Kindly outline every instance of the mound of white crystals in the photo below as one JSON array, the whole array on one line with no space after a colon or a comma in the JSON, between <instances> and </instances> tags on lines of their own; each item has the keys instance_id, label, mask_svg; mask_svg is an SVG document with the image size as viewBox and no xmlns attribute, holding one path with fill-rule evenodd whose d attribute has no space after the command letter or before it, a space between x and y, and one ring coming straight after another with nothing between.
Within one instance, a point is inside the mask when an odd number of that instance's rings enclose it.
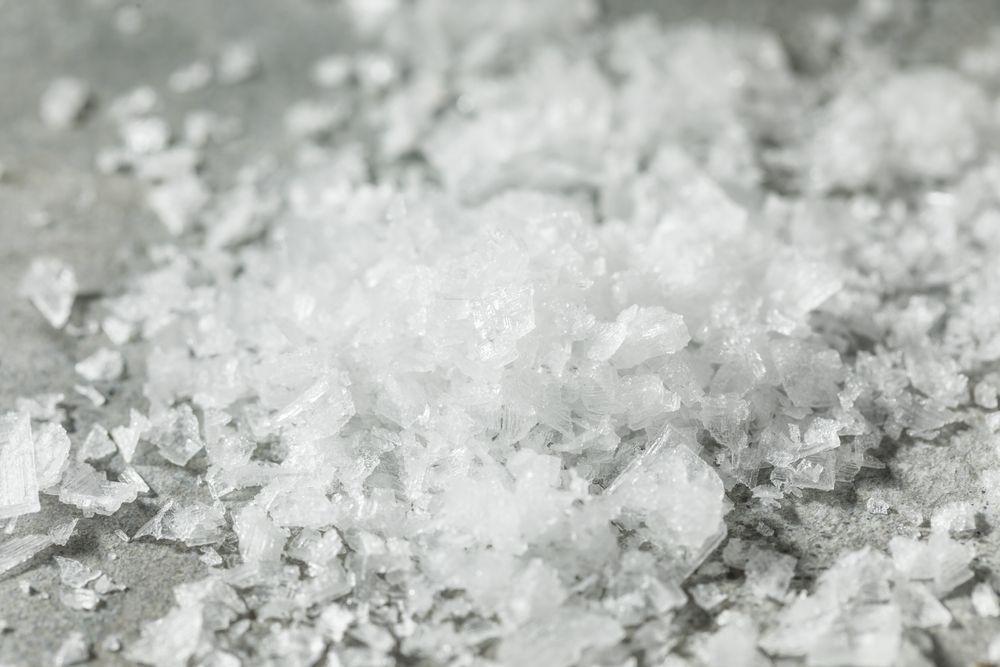
<instances>
[{"instance_id":1,"label":"mound of white crystals","mask_svg":"<svg viewBox=\"0 0 1000 667\"><path fill-rule=\"evenodd\" d=\"M41 490L89 515L110 515L151 489L139 472L144 462L183 467L199 476L188 495L156 498L158 511L132 536L199 548L211 575L176 588L177 606L128 647L128 658L151 665L285 664L290 665L491 664L547 666L689 663L671 653L690 605L682 586L724 540L731 494L770 507L853 480L883 440L930 439L958 421L988 435L1000 428L971 409L997 407L1000 315L986 285L996 278L996 163L980 161L992 114L980 85L948 69L890 67L851 40L866 40L866 24L834 27L845 51L864 61L815 80L796 79L781 45L768 34L695 25L666 29L648 18L603 25L587 2L504 2L350 2L363 45L349 55L327 57L314 70L328 97L291 101L285 121L299 158L276 173L251 164L227 191L212 193L197 171L212 128L204 115L178 145L152 90L140 89L111 105L124 145L103 155L102 169L132 169L146 185L149 205L179 242L151 253L155 267L104 307L102 328L115 345L140 336L148 347L146 411L132 410L128 425L94 425L71 457L56 417L24 409L0 419L0 519L36 511ZM709 581L690 588L694 603L713 618L713 629L685 639L682 653L705 665L757 665L768 655L820 665L904 665L917 651L905 633L950 622L939 600L971 577L972 548L952 536L974 526L972 505L954 503L935 516L928 539L898 535L883 553L872 548L843 555L808 594L795 583L796 557L732 539L716 566L745 572L750 605L773 605L768 626L726 606L727 594ZM59 328L69 317L76 285L55 260L39 261L22 291ZM126 372L121 354L104 347L75 366L85 381L108 384ZM255 51L235 47L218 63L216 78L235 83L258 73ZM102 599L81 580L71 600L84 608ZM176 90L211 84L208 71L184 74ZM976 607L994 613L992 588L979 588ZM904 201L875 195L898 187L912 194ZM33 550L53 544L55 537L34 535ZM937 188L950 178L961 197ZM873 495L873 514L891 511ZM97 406L103 393L83 386Z\"/></svg>"}]
</instances>

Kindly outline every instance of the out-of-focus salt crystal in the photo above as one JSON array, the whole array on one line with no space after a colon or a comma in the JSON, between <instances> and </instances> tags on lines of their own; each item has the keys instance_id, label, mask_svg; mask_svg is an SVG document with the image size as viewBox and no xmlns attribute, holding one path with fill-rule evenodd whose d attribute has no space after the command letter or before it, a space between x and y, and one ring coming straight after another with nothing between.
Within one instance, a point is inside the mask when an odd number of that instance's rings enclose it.
<instances>
[{"instance_id":1,"label":"out-of-focus salt crystal","mask_svg":"<svg viewBox=\"0 0 1000 667\"><path fill-rule=\"evenodd\" d=\"M620 369L631 368L650 359L672 353L684 347L690 339L683 317L656 306L644 308L631 307L618 316L618 322L625 324L626 332L621 345L610 358L611 364Z\"/></svg>"},{"instance_id":2,"label":"out-of-focus salt crystal","mask_svg":"<svg viewBox=\"0 0 1000 667\"><path fill-rule=\"evenodd\" d=\"M56 130L67 130L80 120L91 100L92 93L89 85L81 79L70 77L64 77L55 80L48 85L40 100L40 117L47 127Z\"/></svg>"},{"instance_id":3,"label":"out-of-focus salt crystal","mask_svg":"<svg viewBox=\"0 0 1000 667\"><path fill-rule=\"evenodd\" d=\"M127 426L123 425L113 428L111 432L112 439L126 462L131 462L141 437L148 432L151 424L147 417L133 408L130 412L130 420Z\"/></svg>"},{"instance_id":4,"label":"out-of-focus salt crystal","mask_svg":"<svg viewBox=\"0 0 1000 667\"><path fill-rule=\"evenodd\" d=\"M956 535L970 532L976 530L976 513L971 504L964 501L959 501L945 504L934 511L931 517L931 528L933 532Z\"/></svg>"},{"instance_id":5,"label":"out-of-focus salt crystal","mask_svg":"<svg viewBox=\"0 0 1000 667\"><path fill-rule=\"evenodd\" d=\"M46 490L58 483L68 460L71 447L71 442L65 430L61 425L54 423L42 423L34 433L35 465L39 489Z\"/></svg>"},{"instance_id":6,"label":"out-of-focus salt crystal","mask_svg":"<svg viewBox=\"0 0 1000 667\"><path fill-rule=\"evenodd\" d=\"M32 262L20 285L19 294L30 301L53 327L60 329L64 327L69 319L78 289L78 284L73 268L58 258L38 258Z\"/></svg>"},{"instance_id":7,"label":"out-of-focus salt crystal","mask_svg":"<svg viewBox=\"0 0 1000 667\"><path fill-rule=\"evenodd\" d=\"M919 582L897 581L894 592L894 600L901 611L903 626L924 629L928 628L948 626L952 619L951 613L935 596L928 587Z\"/></svg>"},{"instance_id":8,"label":"out-of-focus salt crystal","mask_svg":"<svg viewBox=\"0 0 1000 667\"><path fill-rule=\"evenodd\" d=\"M165 150L169 144L171 137L170 127L163 118L152 116L144 116L125 119L119 129L122 140L125 146L132 154L142 156L153 154Z\"/></svg>"},{"instance_id":9,"label":"out-of-focus salt crystal","mask_svg":"<svg viewBox=\"0 0 1000 667\"><path fill-rule=\"evenodd\" d=\"M318 86L324 88L339 88L348 82L352 74L352 63L348 56L341 54L333 54L317 60L313 65L311 75L313 82Z\"/></svg>"},{"instance_id":10,"label":"out-of-focus salt crystal","mask_svg":"<svg viewBox=\"0 0 1000 667\"><path fill-rule=\"evenodd\" d=\"M32 420L41 421L65 421L65 412L59 408L66 396L61 393L46 393L28 397L18 397L15 401L16 411L27 413Z\"/></svg>"},{"instance_id":11,"label":"out-of-focus salt crystal","mask_svg":"<svg viewBox=\"0 0 1000 667\"><path fill-rule=\"evenodd\" d=\"M689 571L697 567L725 535L724 515L726 511L722 482L714 470L681 442L670 442L677 434L667 433L656 440L624 471L608 490L608 499L623 512L622 520L626 525L641 522L651 541L669 551L682 571ZM680 507L697 508L698 512L680 511Z\"/></svg>"},{"instance_id":12,"label":"out-of-focus salt crystal","mask_svg":"<svg viewBox=\"0 0 1000 667\"><path fill-rule=\"evenodd\" d=\"M184 143L195 148L202 148L213 142L225 142L237 137L243 132L243 126L241 120L235 116L221 116L211 111L197 110L186 114L184 118L182 135Z\"/></svg>"},{"instance_id":13,"label":"out-of-focus salt crystal","mask_svg":"<svg viewBox=\"0 0 1000 667\"><path fill-rule=\"evenodd\" d=\"M119 123L123 123L129 119L143 116L149 114L157 107L159 100L156 90L149 86L140 86L114 99L109 107L109 115Z\"/></svg>"},{"instance_id":14,"label":"out-of-focus salt crystal","mask_svg":"<svg viewBox=\"0 0 1000 667\"><path fill-rule=\"evenodd\" d=\"M40 507L38 496L39 489L32 432L29 416L23 412L11 412L0 416L0 519L6 519L39 511Z\"/></svg>"},{"instance_id":15,"label":"out-of-focus salt crystal","mask_svg":"<svg viewBox=\"0 0 1000 667\"><path fill-rule=\"evenodd\" d=\"M117 147L106 147L98 150L95 155L94 166L100 174L107 175L111 175L127 171L133 164L132 156L124 149Z\"/></svg>"},{"instance_id":16,"label":"out-of-focus salt crystal","mask_svg":"<svg viewBox=\"0 0 1000 667\"><path fill-rule=\"evenodd\" d=\"M145 25L145 18L139 6L131 5L124 5L116 10L114 17L114 24L117 30L124 35L133 36L141 32Z\"/></svg>"},{"instance_id":17,"label":"out-of-focus salt crystal","mask_svg":"<svg viewBox=\"0 0 1000 667\"><path fill-rule=\"evenodd\" d=\"M529 667L567 667L577 663L584 651L610 646L618 642L624 635L622 628L613 619L586 611L571 608L559 610L549 618L536 620L503 640L498 648L497 654L501 663Z\"/></svg>"},{"instance_id":18,"label":"out-of-focus salt crystal","mask_svg":"<svg viewBox=\"0 0 1000 667\"><path fill-rule=\"evenodd\" d=\"M694 602L702 609L709 612L716 608L728 599L728 597L717 584L710 582L693 586L688 590Z\"/></svg>"},{"instance_id":19,"label":"out-of-focus salt crystal","mask_svg":"<svg viewBox=\"0 0 1000 667\"><path fill-rule=\"evenodd\" d=\"M141 664L156 667L175 667L185 665L198 648L198 640L202 630L203 622L201 604L182 607L174 607L166 616L144 625L139 639L131 644L126 650L125 657Z\"/></svg>"},{"instance_id":20,"label":"out-of-focus salt crystal","mask_svg":"<svg viewBox=\"0 0 1000 667\"><path fill-rule=\"evenodd\" d=\"M114 635L110 635L101 642L101 648L105 651L113 653L117 653L121 650L122 646L120 639Z\"/></svg>"},{"instance_id":21,"label":"out-of-focus salt crystal","mask_svg":"<svg viewBox=\"0 0 1000 667\"><path fill-rule=\"evenodd\" d=\"M889 546L893 561L898 571L912 580L928 582L935 594L942 597L973 577L969 566L975 552L971 546L953 541L947 533L932 533L927 543L902 536L896 536L890 541Z\"/></svg>"},{"instance_id":22,"label":"out-of-focus salt crystal","mask_svg":"<svg viewBox=\"0 0 1000 667\"><path fill-rule=\"evenodd\" d=\"M224 46L219 53L216 64L217 77L220 83L227 85L242 83L255 77L260 71L260 61L257 49L251 42L235 42Z\"/></svg>"},{"instance_id":23,"label":"out-of-focus salt crystal","mask_svg":"<svg viewBox=\"0 0 1000 667\"><path fill-rule=\"evenodd\" d=\"M100 595L105 595L117 592L127 591L128 587L118 583L111 579L107 574L102 573L93 581L93 590Z\"/></svg>"},{"instance_id":24,"label":"out-of-focus salt crystal","mask_svg":"<svg viewBox=\"0 0 1000 667\"><path fill-rule=\"evenodd\" d=\"M756 646L758 638L757 627L747 615L725 611L716 620L721 627L712 634L697 636L694 641L693 653L704 665L732 665L736 667L756 667L762 663L762 657L757 651Z\"/></svg>"},{"instance_id":25,"label":"out-of-focus salt crystal","mask_svg":"<svg viewBox=\"0 0 1000 667\"><path fill-rule=\"evenodd\" d=\"M133 535L133 540L148 536L158 540L173 540L182 542L189 546L201 546L221 542L222 538L220 530L225 524L224 514L220 508L199 503L180 504L170 499L156 514Z\"/></svg>"},{"instance_id":26,"label":"out-of-focus salt crystal","mask_svg":"<svg viewBox=\"0 0 1000 667\"><path fill-rule=\"evenodd\" d=\"M135 502L139 490L131 483L108 481L106 473L96 470L86 463L76 462L65 471L59 491L60 502L78 507L87 515L97 514L109 516L118 511L122 504Z\"/></svg>"},{"instance_id":27,"label":"out-of-focus salt crystal","mask_svg":"<svg viewBox=\"0 0 1000 667\"><path fill-rule=\"evenodd\" d=\"M175 465L184 466L204 447L200 434L199 422L192 409L189 405L185 404L173 409L169 409L154 417L148 439L153 444L158 448L160 455Z\"/></svg>"},{"instance_id":28,"label":"out-of-focus salt crystal","mask_svg":"<svg viewBox=\"0 0 1000 667\"><path fill-rule=\"evenodd\" d=\"M120 352L106 348L100 348L91 355L77 363L75 367L76 372L90 382L105 382L118 379L124 373L125 367L124 358Z\"/></svg>"},{"instance_id":29,"label":"out-of-focus salt crystal","mask_svg":"<svg viewBox=\"0 0 1000 667\"><path fill-rule=\"evenodd\" d=\"M871 514L884 515L888 514L890 507L888 502L881 498L873 495L866 500L866 511Z\"/></svg>"},{"instance_id":30,"label":"out-of-focus salt crystal","mask_svg":"<svg viewBox=\"0 0 1000 667\"><path fill-rule=\"evenodd\" d=\"M90 643L86 639L82 632L74 631L67 635L59 647L53 658L53 664L57 667L66 667L72 665L84 664L90 661L92 656Z\"/></svg>"},{"instance_id":31,"label":"out-of-focus salt crystal","mask_svg":"<svg viewBox=\"0 0 1000 667\"><path fill-rule=\"evenodd\" d=\"M286 112L284 121L287 131L295 139L319 139L328 135L347 119L347 108L336 103L317 100L300 100L291 106Z\"/></svg>"},{"instance_id":32,"label":"out-of-focus salt crystal","mask_svg":"<svg viewBox=\"0 0 1000 667\"><path fill-rule=\"evenodd\" d=\"M64 606L71 609L81 611L94 611L101 603L101 597L93 590L86 588L64 588L59 595L60 599Z\"/></svg>"},{"instance_id":33,"label":"out-of-focus salt crystal","mask_svg":"<svg viewBox=\"0 0 1000 667\"><path fill-rule=\"evenodd\" d=\"M971 595L971 602L974 609L979 616L986 618L993 618L1000 617L1000 600L992 586L987 582L979 582L973 588Z\"/></svg>"},{"instance_id":34,"label":"out-of-focus salt crystal","mask_svg":"<svg viewBox=\"0 0 1000 667\"><path fill-rule=\"evenodd\" d=\"M843 378L844 370L839 354L834 350L793 338L778 338L771 342L771 350L786 393L796 405L804 407L829 407L837 404L838 384Z\"/></svg>"},{"instance_id":35,"label":"out-of-focus salt crystal","mask_svg":"<svg viewBox=\"0 0 1000 667\"><path fill-rule=\"evenodd\" d=\"M117 447L111 438L107 430L99 424L94 424L89 431L87 436L77 452L77 461L99 461L109 457L117 451Z\"/></svg>"},{"instance_id":36,"label":"out-of-focus salt crystal","mask_svg":"<svg viewBox=\"0 0 1000 667\"><path fill-rule=\"evenodd\" d=\"M128 342L132 336L133 332L133 328L131 324L119 318L112 316L107 316L101 322L101 329L112 343L116 345L122 345Z\"/></svg>"},{"instance_id":37,"label":"out-of-focus salt crystal","mask_svg":"<svg viewBox=\"0 0 1000 667\"><path fill-rule=\"evenodd\" d=\"M213 72L211 65L207 62L198 60L174 71L168 78L168 86L173 92L181 94L197 91L205 88L211 83Z\"/></svg>"},{"instance_id":38,"label":"out-of-focus salt crystal","mask_svg":"<svg viewBox=\"0 0 1000 667\"><path fill-rule=\"evenodd\" d=\"M170 234L177 236L183 233L193 225L210 199L210 194L203 181L195 175L188 175L156 185L147 192L147 203Z\"/></svg>"},{"instance_id":39,"label":"out-of-focus salt crystal","mask_svg":"<svg viewBox=\"0 0 1000 667\"><path fill-rule=\"evenodd\" d=\"M102 407L107 401L106 397L99 391L92 386L86 385L76 384L73 389L81 396L89 400L94 407Z\"/></svg>"},{"instance_id":40,"label":"out-of-focus salt crystal","mask_svg":"<svg viewBox=\"0 0 1000 667\"><path fill-rule=\"evenodd\" d=\"M797 561L794 557L765 549L755 547L750 550L745 567L747 583L754 594L759 597L767 597L780 601L784 599L792 579Z\"/></svg>"}]
</instances>

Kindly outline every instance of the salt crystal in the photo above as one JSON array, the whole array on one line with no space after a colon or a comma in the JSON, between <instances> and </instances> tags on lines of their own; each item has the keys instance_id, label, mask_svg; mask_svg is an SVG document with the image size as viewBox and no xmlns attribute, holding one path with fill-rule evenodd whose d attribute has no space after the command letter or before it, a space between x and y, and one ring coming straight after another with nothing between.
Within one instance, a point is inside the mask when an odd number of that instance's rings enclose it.
<instances>
[{"instance_id":1,"label":"salt crystal","mask_svg":"<svg viewBox=\"0 0 1000 667\"><path fill-rule=\"evenodd\" d=\"M973 607L978 615L982 617L991 618L1000 617L1000 600L993 588L988 582L979 582L973 588L971 595L971 600Z\"/></svg>"},{"instance_id":2,"label":"salt crystal","mask_svg":"<svg viewBox=\"0 0 1000 667\"><path fill-rule=\"evenodd\" d=\"M175 465L182 466L186 465L204 446L201 439L199 423L190 406L184 404L178 408L166 411L160 415L154 417L150 433L148 437L150 442L156 446L163 457Z\"/></svg>"},{"instance_id":3,"label":"salt crystal","mask_svg":"<svg viewBox=\"0 0 1000 667\"><path fill-rule=\"evenodd\" d=\"M759 548L754 546L749 552L745 570L748 584L752 592L759 597L768 597L779 601L783 600L793 577L797 559L791 556Z\"/></svg>"},{"instance_id":4,"label":"salt crystal","mask_svg":"<svg viewBox=\"0 0 1000 667\"><path fill-rule=\"evenodd\" d=\"M326 137L348 117L345 107L334 103L312 100L302 100L293 105L285 114L285 126L290 135L297 139L316 139Z\"/></svg>"},{"instance_id":5,"label":"salt crystal","mask_svg":"<svg viewBox=\"0 0 1000 667\"><path fill-rule=\"evenodd\" d=\"M57 556L54 558L60 570L60 579L63 585L73 588L82 588L102 575L100 572L91 569L80 562L73 559Z\"/></svg>"},{"instance_id":6,"label":"salt crystal","mask_svg":"<svg viewBox=\"0 0 1000 667\"><path fill-rule=\"evenodd\" d=\"M90 661L92 656L90 643L86 639L82 632L75 631L68 634L60 645L53 659L53 664L57 667L63 667L86 663Z\"/></svg>"},{"instance_id":7,"label":"salt crystal","mask_svg":"<svg viewBox=\"0 0 1000 667\"><path fill-rule=\"evenodd\" d=\"M28 271L22 280L19 291L20 295L30 300L50 324L57 329L63 328L69 319L78 289L78 285L74 271L67 263L55 258L39 258L32 261Z\"/></svg>"},{"instance_id":8,"label":"salt crystal","mask_svg":"<svg viewBox=\"0 0 1000 667\"><path fill-rule=\"evenodd\" d=\"M92 611L98 608L101 603L101 598L95 591L85 588L64 588L60 593L60 600L67 608L79 611Z\"/></svg>"},{"instance_id":9,"label":"salt crystal","mask_svg":"<svg viewBox=\"0 0 1000 667\"><path fill-rule=\"evenodd\" d=\"M42 96L40 103L40 115L46 126L55 130L67 130L79 121L90 102L92 97L91 89L87 83L81 79L70 77L64 77L55 80L49 84Z\"/></svg>"},{"instance_id":10,"label":"salt crystal","mask_svg":"<svg viewBox=\"0 0 1000 667\"><path fill-rule=\"evenodd\" d=\"M38 496L39 490L35 459L35 448L33 441L30 420L25 412L3 414L0 418L0 519L6 519L40 511Z\"/></svg>"},{"instance_id":11,"label":"salt crystal","mask_svg":"<svg viewBox=\"0 0 1000 667\"><path fill-rule=\"evenodd\" d=\"M90 382L105 382L117 379L123 374L125 366L123 357L120 352L106 348L100 348L91 355L77 363L75 367L76 372Z\"/></svg>"},{"instance_id":12,"label":"salt crystal","mask_svg":"<svg viewBox=\"0 0 1000 667\"><path fill-rule=\"evenodd\" d=\"M168 86L173 92L181 94L202 90L210 84L213 74L211 65L204 61L195 61L190 64L171 73L168 80Z\"/></svg>"},{"instance_id":13,"label":"salt crystal","mask_svg":"<svg viewBox=\"0 0 1000 667\"><path fill-rule=\"evenodd\" d=\"M334 54L319 59L313 65L311 73L312 79L315 84L323 88L339 88L349 81L352 73L352 65L348 56L339 54Z\"/></svg>"},{"instance_id":14,"label":"salt crystal","mask_svg":"<svg viewBox=\"0 0 1000 667\"><path fill-rule=\"evenodd\" d=\"M77 452L77 461L98 461L109 457L115 453L117 449L108 432L104 427L99 424L94 424Z\"/></svg>"},{"instance_id":15,"label":"salt crystal","mask_svg":"<svg viewBox=\"0 0 1000 667\"><path fill-rule=\"evenodd\" d=\"M75 520L68 523L57 525L47 534L34 534L10 539L0 544L0 575L31 559L36 555L52 545L65 545L73 535L77 521ZM30 584L28 586L30 592Z\"/></svg>"},{"instance_id":16,"label":"salt crystal","mask_svg":"<svg viewBox=\"0 0 1000 667\"><path fill-rule=\"evenodd\" d=\"M46 393L28 397L18 397L15 401L15 405L18 412L26 412L32 420L39 421L61 422L65 420L65 413L59 407L65 399L65 395L61 393Z\"/></svg>"},{"instance_id":17,"label":"salt crystal","mask_svg":"<svg viewBox=\"0 0 1000 667\"><path fill-rule=\"evenodd\" d=\"M134 409L130 409L130 424L116 427L111 430L111 437L125 461L131 462L141 437L147 432L151 425L147 417Z\"/></svg>"},{"instance_id":18,"label":"salt crystal","mask_svg":"<svg viewBox=\"0 0 1000 667\"><path fill-rule=\"evenodd\" d=\"M80 396L89 400L94 407L101 407L106 404L107 400L103 394L92 386L76 384L74 385L74 389Z\"/></svg>"},{"instance_id":19,"label":"salt crystal","mask_svg":"<svg viewBox=\"0 0 1000 667\"><path fill-rule=\"evenodd\" d=\"M104 515L112 515L120 509L121 505L134 502L139 491L132 483L109 481L105 473L96 470L86 463L76 462L66 470L59 491L60 502L78 507L87 515L97 514Z\"/></svg>"},{"instance_id":20,"label":"salt crystal","mask_svg":"<svg viewBox=\"0 0 1000 667\"><path fill-rule=\"evenodd\" d=\"M218 56L216 67L219 82L226 85L231 85L245 82L256 76L260 71L259 55L255 46L248 42L234 42L224 46Z\"/></svg>"},{"instance_id":21,"label":"salt crystal","mask_svg":"<svg viewBox=\"0 0 1000 667\"><path fill-rule=\"evenodd\" d=\"M699 607L706 611L711 611L727 600L728 596L724 593L718 585L713 583L706 583L693 586L689 589L692 598Z\"/></svg>"},{"instance_id":22,"label":"salt crystal","mask_svg":"<svg viewBox=\"0 0 1000 667\"><path fill-rule=\"evenodd\" d=\"M160 102L157 93L151 86L140 86L113 100L109 108L109 115L119 123L123 123L129 119L143 116L152 112Z\"/></svg>"},{"instance_id":23,"label":"salt crystal","mask_svg":"<svg viewBox=\"0 0 1000 667\"><path fill-rule=\"evenodd\" d=\"M44 423L36 429L34 434L35 464L38 488L44 491L59 483L68 460L71 447L71 442L65 430L61 425L53 423Z\"/></svg>"}]
</instances>

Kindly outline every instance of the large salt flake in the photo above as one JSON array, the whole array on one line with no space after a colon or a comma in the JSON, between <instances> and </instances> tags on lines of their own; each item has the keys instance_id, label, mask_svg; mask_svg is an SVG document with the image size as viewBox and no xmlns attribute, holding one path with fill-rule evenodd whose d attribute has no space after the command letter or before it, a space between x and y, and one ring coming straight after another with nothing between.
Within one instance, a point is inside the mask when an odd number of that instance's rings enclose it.
<instances>
[{"instance_id":1,"label":"large salt flake","mask_svg":"<svg viewBox=\"0 0 1000 667\"><path fill-rule=\"evenodd\" d=\"M38 496L39 489L30 419L25 412L11 412L0 416L0 520L40 511Z\"/></svg>"},{"instance_id":2,"label":"large salt flake","mask_svg":"<svg viewBox=\"0 0 1000 667\"><path fill-rule=\"evenodd\" d=\"M28 299L54 328L59 329L63 328L69 319L78 289L78 283L73 269L66 263L56 258L45 257L34 260L21 282L19 291L20 295Z\"/></svg>"}]
</instances>

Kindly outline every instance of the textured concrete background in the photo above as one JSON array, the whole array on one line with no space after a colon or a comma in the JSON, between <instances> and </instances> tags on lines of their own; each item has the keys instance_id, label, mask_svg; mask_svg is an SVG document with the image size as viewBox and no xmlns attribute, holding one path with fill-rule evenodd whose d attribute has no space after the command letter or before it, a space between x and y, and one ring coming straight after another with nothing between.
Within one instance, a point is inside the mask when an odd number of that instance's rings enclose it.
<instances>
[{"instance_id":1,"label":"textured concrete background","mask_svg":"<svg viewBox=\"0 0 1000 667\"><path fill-rule=\"evenodd\" d=\"M53 391L66 392L75 441L99 418L108 428L126 421L129 405L141 405L142 350L129 349L130 371L100 413L72 392L73 363L103 343L95 336L75 338L52 330L32 308L15 296L16 285L32 257L48 253L72 262L85 292L114 291L142 261L142 248L165 237L159 224L144 210L137 188L128 178L98 175L92 165L96 149L113 143L112 126L102 118L102 104L142 83L164 90L168 74L198 57L208 57L224 41L249 38L260 48L263 76L234 88L214 88L183 96L164 95L166 118L176 122L186 111L202 107L240 116L246 129L242 138L212 153L208 165L209 176L224 182L226 171L249 156L266 153L283 154L282 111L290 100L309 94L308 67L315 58L348 45L330 2L295 0L173 0L141 4L146 25L138 35L123 35L114 28L114 3L79 0L0 0L0 159L9 173L0 186L0 409L11 409L17 396ZM0 614L14 629L0 636L0 664L44 665L67 632L80 629L96 644L112 633L126 642L135 637L141 624L166 612L172 602L171 587L205 572L195 553L153 543L121 543L111 532L119 526L130 534L155 512L156 499L124 508L116 517L83 520L79 534L60 552L102 570L131 588L126 595L113 595L95 612L70 611L58 599L58 575L48 553L0 580ZM889 468L845 491L808 497L799 507L778 514L741 511L731 525L731 533L770 543L800 558L799 580L805 583L841 550L869 543L883 548L892 534L909 530L899 515L877 516L864 513L864 498L873 488L885 489L895 503L925 510L970 488L988 453L971 440L906 446L891 456ZM700 18L771 26L792 32L801 16L818 10L845 11L852 1L681 0L655 3L638 0L610 0L609 11L619 16L651 5L669 20ZM1000 16L1000 2L932 2L925 29L913 37L916 58L949 58L956 46L978 41ZM53 76L77 75L92 83L98 105L79 129L61 135L47 131L37 118L37 100ZM948 602L958 622L934 635L940 665L969 665L1000 630L1000 624L973 616L966 595ZM40 531L73 514L50 498L43 498L43 513L18 521L14 536ZM185 473L148 459L140 469L154 488L169 491ZM1000 540L995 532L981 536L979 565L983 571L1000 571ZM29 222L43 210L53 222L40 230ZM98 664L119 664L120 658L99 650ZM23 581L31 581L39 593L28 597L20 589ZM775 529L775 536L760 536L760 521ZM74 318L79 322L90 302L84 300Z\"/></svg>"}]
</instances>

